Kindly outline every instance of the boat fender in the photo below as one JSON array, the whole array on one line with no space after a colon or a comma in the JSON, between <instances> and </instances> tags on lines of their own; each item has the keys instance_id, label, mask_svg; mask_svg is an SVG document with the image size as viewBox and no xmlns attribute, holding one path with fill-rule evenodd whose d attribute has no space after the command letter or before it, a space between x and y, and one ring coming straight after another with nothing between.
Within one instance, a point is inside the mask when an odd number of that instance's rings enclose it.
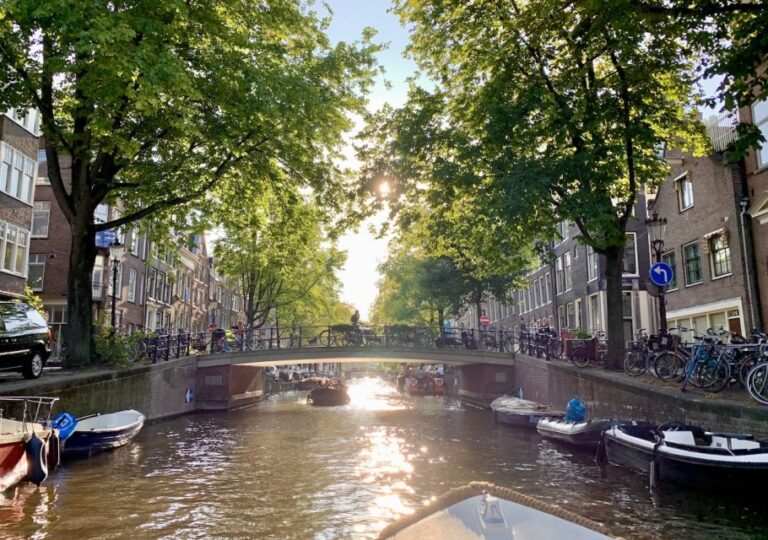
<instances>
[{"instance_id":1,"label":"boat fender","mask_svg":"<svg viewBox=\"0 0 768 540\"><path fill-rule=\"evenodd\" d=\"M54 470L61 462L61 440L59 434L54 430L49 437L48 442L48 450L47 461L49 470Z\"/></svg>"},{"instance_id":2,"label":"boat fender","mask_svg":"<svg viewBox=\"0 0 768 540\"><path fill-rule=\"evenodd\" d=\"M63 412L56 416L51 423L52 427L59 430L60 437L62 441L66 441L72 433L77 425L78 421L71 413Z\"/></svg>"},{"instance_id":3,"label":"boat fender","mask_svg":"<svg viewBox=\"0 0 768 540\"><path fill-rule=\"evenodd\" d=\"M42 439L33 433L26 445L26 450L28 462L28 471L27 479L39 486L47 477L48 473L46 445Z\"/></svg>"},{"instance_id":4,"label":"boat fender","mask_svg":"<svg viewBox=\"0 0 768 540\"><path fill-rule=\"evenodd\" d=\"M663 445L663 438L659 435L657 435L658 439L654 446L652 454L652 458L649 465L649 486L651 490L656 489L659 485L661 481L661 470L660 465L656 458L659 446Z\"/></svg>"}]
</instances>

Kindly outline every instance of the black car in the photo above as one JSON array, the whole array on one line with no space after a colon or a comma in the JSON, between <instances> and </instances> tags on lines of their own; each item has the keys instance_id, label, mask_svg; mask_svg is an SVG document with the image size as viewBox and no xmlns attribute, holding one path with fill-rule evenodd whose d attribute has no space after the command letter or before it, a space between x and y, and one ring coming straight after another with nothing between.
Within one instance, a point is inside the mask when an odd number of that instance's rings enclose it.
<instances>
[{"instance_id":1,"label":"black car","mask_svg":"<svg viewBox=\"0 0 768 540\"><path fill-rule=\"evenodd\" d=\"M17 302L0 302L0 371L19 370L26 379L38 378L42 373L47 360L51 352L51 335L44 317L36 310L25 303Z\"/></svg>"}]
</instances>

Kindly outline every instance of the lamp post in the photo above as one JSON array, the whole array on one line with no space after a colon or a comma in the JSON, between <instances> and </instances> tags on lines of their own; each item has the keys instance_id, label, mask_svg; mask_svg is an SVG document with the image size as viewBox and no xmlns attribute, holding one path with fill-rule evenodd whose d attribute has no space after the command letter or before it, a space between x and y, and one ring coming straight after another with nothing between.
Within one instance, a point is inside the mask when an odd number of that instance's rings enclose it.
<instances>
[{"instance_id":1,"label":"lamp post","mask_svg":"<svg viewBox=\"0 0 768 540\"><path fill-rule=\"evenodd\" d=\"M651 243L651 247L654 253L655 258L655 262L662 262L662 253L664 245L664 237L667 226L667 218L659 217L657 212L654 211L651 218L646 219L645 223ZM664 286L659 288L660 292L658 296L659 306L659 314L660 320L659 333L663 334L667 332L666 308Z\"/></svg>"},{"instance_id":2,"label":"lamp post","mask_svg":"<svg viewBox=\"0 0 768 540\"><path fill-rule=\"evenodd\" d=\"M112 333L114 336L116 329L116 295L118 272L118 267L121 262L124 252L124 246L116 241L115 243L111 244L109 248L111 257L112 269L112 293L111 316L111 323Z\"/></svg>"}]
</instances>

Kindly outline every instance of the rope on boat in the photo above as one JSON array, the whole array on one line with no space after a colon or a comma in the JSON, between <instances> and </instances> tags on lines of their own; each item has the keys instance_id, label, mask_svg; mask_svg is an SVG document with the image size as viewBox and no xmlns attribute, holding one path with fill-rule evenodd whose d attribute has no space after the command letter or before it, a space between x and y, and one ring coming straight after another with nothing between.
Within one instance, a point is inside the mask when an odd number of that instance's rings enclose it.
<instances>
[{"instance_id":1,"label":"rope on boat","mask_svg":"<svg viewBox=\"0 0 768 540\"><path fill-rule=\"evenodd\" d=\"M427 505L389 525L380 532L379 540L385 540L392 537L403 530L432 514L445 509L468 498L485 493L541 511L592 530L616 540L621 538L613 536L609 529L603 525L555 505L510 489L486 482L472 482L465 486L454 488Z\"/></svg>"}]
</instances>

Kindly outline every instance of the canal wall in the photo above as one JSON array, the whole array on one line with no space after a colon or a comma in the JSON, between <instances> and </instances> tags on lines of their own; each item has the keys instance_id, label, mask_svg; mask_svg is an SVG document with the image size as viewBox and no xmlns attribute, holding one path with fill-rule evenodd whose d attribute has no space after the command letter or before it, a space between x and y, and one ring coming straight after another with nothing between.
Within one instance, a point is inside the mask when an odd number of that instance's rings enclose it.
<instances>
[{"instance_id":1,"label":"canal wall","mask_svg":"<svg viewBox=\"0 0 768 540\"><path fill-rule=\"evenodd\" d=\"M0 385L0 395L25 395L56 396L60 398L54 408L54 414L65 410L79 416L99 412L110 412L127 409L135 409L141 411L149 421L162 419L192 412L196 409L195 392L197 381L196 358L186 358L155 365L141 366L117 370L99 370L79 372L63 375L46 374L39 379L31 381L19 380Z\"/></svg>"},{"instance_id":2,"label":"canal wall","mask_svg":"<svg viewBox=\"0 0 768 540\"><path fill-rule=\"evenodd\" d=\"M695 391L683 394L678 387L662 387L642 378L636 379L619 372L609 372L599 368L583 369L561 362L552 362L517 354L514 370L514 386L522 388L524 398L548 404L560 409L564 408L568 400L576 396L588 405L591 417L646 420L660 423L672 421L680 421L717 431L751 433L764 438L768 437L768 408L761 405L721 398Z\"/></svg>"}]
</instances>

